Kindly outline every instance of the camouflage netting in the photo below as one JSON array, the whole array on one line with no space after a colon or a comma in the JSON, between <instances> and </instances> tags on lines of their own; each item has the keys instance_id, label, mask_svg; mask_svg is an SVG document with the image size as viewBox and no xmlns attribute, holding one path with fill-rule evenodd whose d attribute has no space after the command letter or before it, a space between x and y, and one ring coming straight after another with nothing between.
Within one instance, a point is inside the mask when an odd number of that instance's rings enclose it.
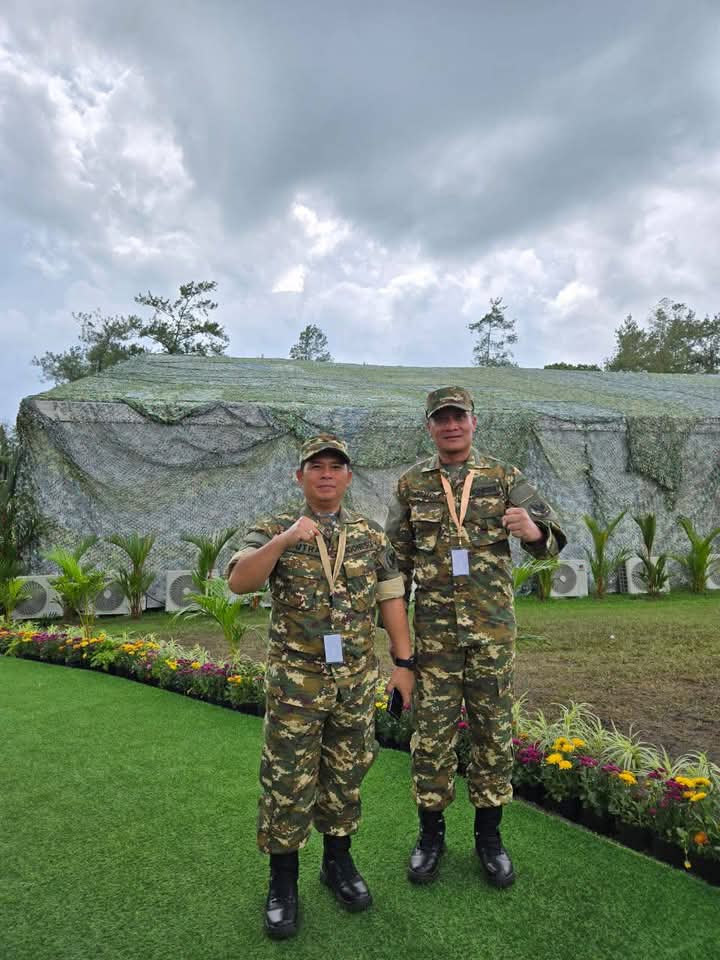
<instances>
[{"instance_id":1,"label":"camouflage netting","mask_svg":"<svg viewBox=\"0 0 720 960\"><path fill-rule=\"evenodd\" d=\"M21 482L33 491L42 511L56 523L52 542L74 543L84 533L153 532L158 540L152 558L156 570L188 568L195 552L178 538L184 532L207 533L229 524L244 528L252 517L284 506L294 494L293 473L302 439L322 430L334 431L348 440L354 464L353 505L383 522L388 495L399 473L430 450L423 414L424 395L441 384L459 383L475 392L478 421L478 447L521 466L557 507L570 537L566 555L580 557L589 540L581 518L585 512L608 519L627 506L629 513L654 511L658 516L658 548L681 549L685 537L675 524L677 514L688 514L702 531L720 522L720 376L661 375L514 369L383 367L284 361L154 355L132 359L103 373L23 400L17 424L26 446ZM629 514L618 529L618 544L639 542ZM107 561L109 548L96 548L95 560ZM34 558L35 573L43 569L42 561Z\"/></svg>"}]
</instances>

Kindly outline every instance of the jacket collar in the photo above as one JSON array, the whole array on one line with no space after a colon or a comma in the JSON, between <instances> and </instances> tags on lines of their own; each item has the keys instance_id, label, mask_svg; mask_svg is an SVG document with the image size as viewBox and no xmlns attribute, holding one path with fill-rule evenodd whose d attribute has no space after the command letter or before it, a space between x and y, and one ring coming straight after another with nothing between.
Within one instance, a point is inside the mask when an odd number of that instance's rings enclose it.
<instances>
[{"instance_id":1,"label":"jacket collar","mask_svg":"<svg viewBox=\"0 0 720 960\"><path fill-rule=\"evenodd\" d=\"M342 502L338 514L338 519L340 524L354 524L360 522L362 518L357 514L345 506ZM305 500L303 511L303 515L316 519L317 516L309 505Z\"/></svg>"},{"instance_id":2,"label":"jacket collar","mask_svg":"<svg viewBox=\"0 0 720 960\"><path fill-rule=\"evenodd\" d=\"M466 460L461 463L471 468L474 467L484 465L483 459L476 448L472 447ZM440 470L442 465L439 458L437 451L434 456L430 459L422 469L423 473L431 472Z\"/></svg>"}]
</instances>

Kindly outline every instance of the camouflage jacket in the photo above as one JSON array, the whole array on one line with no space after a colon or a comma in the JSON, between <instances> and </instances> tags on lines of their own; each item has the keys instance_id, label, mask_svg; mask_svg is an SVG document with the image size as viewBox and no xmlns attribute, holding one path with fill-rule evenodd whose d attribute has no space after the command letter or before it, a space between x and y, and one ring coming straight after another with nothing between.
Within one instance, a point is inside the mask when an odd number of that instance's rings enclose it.
<instances>
[{"instance_id":1,"label":"camouflage jacket","mask_svg":"<svg viewBox=\"0 0 720 960\"><path fill-rule=\"evenodd\" d=\"M332 597L316 542L299 542L285 551L278 560L269 578L272 601L268 658L301 663L304 670L319 671L325 669L323 636L327 634L339 634L343 637L344 664L331 666L335 676L352 676L374 662L375 616L377 602L403 595L403 584L389 540L379 525L356 514L342 506L336 521L328 524L305 504L302 513L315 519L321 528L327 528L326 542L332 569L337 553L341 525L345 526L347 539L344 560ZM293 525L298 518L298 512L288 512L256 522L247 533L243 546L231 559L230 565L248 549L257 549Z\"/></svg>"},{"instance_id":2,"label":"camouflage jacket","mask_svg":"<svg viewBox=\"0 0 720 960\"><path fill-rule=\"evenodd\" d=\"M514 466L473 450L458 471L448 471L440 463L437 455L417 464L400 477L388 514L386 531L397 554L398 566L404 578L407 597L414 580L416 637L422 640L423 630L454 634L459 646L473 646L496 641L513 641L515 629L512 573L508 533L501 522L507 506L523 506L543 532L543 539L522 547L537 558L559 554L566 541L553 510ZM462 540L450 516L447 501L440 479L441 469L448 478L454 492L458 512L464 480L470 470L474 473ZM455 547L469 550L469 575L452 577L451 552Z\"/></svg>"}]
</instances>

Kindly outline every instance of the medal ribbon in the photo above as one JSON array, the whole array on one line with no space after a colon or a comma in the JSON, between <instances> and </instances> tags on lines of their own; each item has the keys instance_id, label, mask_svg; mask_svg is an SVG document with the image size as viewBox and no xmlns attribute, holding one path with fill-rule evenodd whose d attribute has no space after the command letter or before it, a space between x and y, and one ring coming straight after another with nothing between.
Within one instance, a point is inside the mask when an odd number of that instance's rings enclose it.
<instances>
[{"instance_id":1,"label":"medal ribbon","mask_svg":"<svg viewBox=\"0 0 720 960\"><path fill-rule=\"evenodd\" d=\"M331 596L335 591L335 587L342 563L344 558L346 546L347 530L343 525L339 538L338 550L335 562L334 569L331 569L330 561L328 552L324 538L321 534L316 535L315 540L320 554L322 566L329 586Z\"/></svg>"}]
</instances>

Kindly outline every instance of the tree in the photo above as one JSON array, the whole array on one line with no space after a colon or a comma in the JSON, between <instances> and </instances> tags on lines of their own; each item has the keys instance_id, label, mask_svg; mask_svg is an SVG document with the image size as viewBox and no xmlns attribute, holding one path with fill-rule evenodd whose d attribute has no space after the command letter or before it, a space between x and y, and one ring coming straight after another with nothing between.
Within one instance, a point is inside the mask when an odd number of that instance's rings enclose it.
<instances>
[{"instance_id":1,"label":"tree","mask_svg":"<svg viewBox=\"0 0 720 960\"><path fill-rule=\"evenodd\" d=\"M574 364L563 362L558 362L544 365L544 369L552 369L570 371L600 371L600 367L595 364Z\"/></svg>"},{"instance_id":2,"label":"tree","mask_svg":"<svg viewBox=\"0 0 720 960\"><path fill-rule=\"evenodd\" d=\"M517 336L514 331L515 320L506 318L505 314L506 306L502 305L502 297L490 299L490 311L478 320L468 324L469 329L477 334L478 340L473 350L473 362L479 366L513 366L512 353L506 347L517 342Z\"/></svg>"},{"instance_id":3,"label":"tree","mask_svg":"<svg viewBox=\"0 0 720 960\"><path fill-rule=\"evenodd\" d=\"M327 362L333 359L329 352L327 337L319 327L309 324L301 331L298 341L290 350L289 355L290 359L301 360L309 360Z\"/></svg>"},{"instance_id":4,"label":"tree","mask_svg":"<svg viewBox=\"0 0 720 960\"><path fill-rule=\"evenodd\" d=\"M79 344L59 353L48 351L40 357L34 357L31 363L41 368L43 379L52 381L57 384L71 382L92 374L96 374L118 362L147 351L136 339L140 334L140 320L135 316L103 316L98 309L93 314L84 312L72 313L73 318L80 323Z\"/></svg>"},{"instance_id":5,"label":"tree","mask_svg":"<svg viewBox=\"0 0 720 960\"><path fill-rule=\"evenodd\" d=\"M149 293L135 296L135 302L150 308L154 311L149 322L140 324L140 335L159 344L163 352L170 354L222 355L227 347L229 339L224 329L218 322L209 319L210 312L219 306L207 295L216 289L216 281L192 281L179 287L179 295L174 301Z\"/></svg>"},{"instance_id":6,"label":"tree","mask_svg":"<svg viewBox=\"0 0 720 960\"><path fill-rule=\"evenodd\" d=\"M682 303L675 303L666 298L659 301L649 315L647 328L643 328L629 315L615 331L616 343L615 353L605 364L607 370L622 371L641 371L661 373L717 373L720 369L720 314L699 321L694 311Z\"/></svg>"}]
</instances>

